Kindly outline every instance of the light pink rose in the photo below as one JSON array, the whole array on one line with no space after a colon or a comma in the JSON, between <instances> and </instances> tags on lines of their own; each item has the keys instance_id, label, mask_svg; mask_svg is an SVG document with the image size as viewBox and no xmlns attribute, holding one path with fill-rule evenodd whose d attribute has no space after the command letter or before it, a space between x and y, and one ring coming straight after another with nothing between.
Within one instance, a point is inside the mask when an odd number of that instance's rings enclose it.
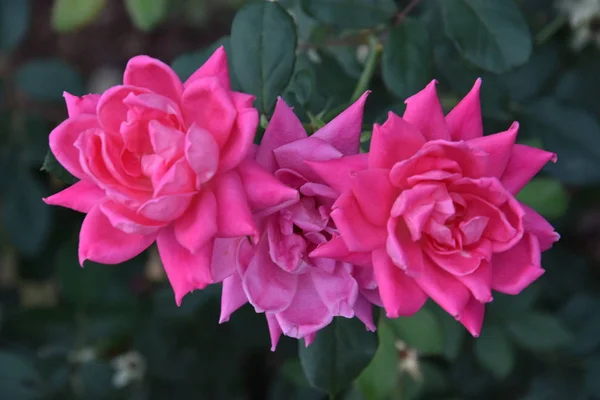
<instances>
[{"instance_id":1,"label":"light pink rose","mask_svg":"<svg viewBox=\"0 0 600 400\"><path fill-rule=\"evenodd\" d=\"M364 266L309 255L318 245L338 236L338 232L329 215L331 207L338 196L337 192L327 185L306 165L306 161L338 159L344 156L366 160L366 154L358 155L365 95L328 124L309 137L293 111L280 99L255 156L258 163L273 173L284 184L299 191L301 199L292 203L255 214L260 238L255 248L246 239L217 242L214 263L238 266L223 283L221 322L227 321L231 313L247 302L251 303L257 311L266 313L274 351L281 333L296 338L304 338L308 346L316 332L330 323L335 316L360 318L369 330L374 330L371 303L380 304L369 257L357 257L353 262Z\"/></svg>"},{"instance_id":2,"label":"light pink rose","mask_svg":"<svg viewBox=\"0 0 600 400\"><path fill-rule=\"evenodd\" d=\"M429 296L464 325L474 336L479 334L483 320L484 304L492 301L492 290L514 295L520 292L544 272L540 265L540 254L560 238L546 220L514 197L547 162L556 158L553 153L515 143L518 127L516 122L505 132L483 136L479 97L479 79L471 91L447 116L443 114L433 82L422 91L408 99L403 119L392 113L381 127L375 124L367 167L358 166L350 159L311 163L312 168L332 187L343 193L334 205L331 215L349 251L371 254L376 278L384 306L389 317L412 314L421 307ZM319 248L319 255L335 257L339 245L330 243Z\"/></svg>"},{"instance_id":3,"label":"light pink rose","mask_svg":"<svg viewBox=\"0 0 600 400\"><path fill-rule=\"evenodd\" d=\"M64 206L87 214L80 232L79 257L81 265L86 260L109 264L121 263L137 255L156 241L164 267L175 293L177 304L191 290L205 287L220 272L210 269L214 237L236 237L257 235L250 208L266 208L296 197L296 193L280 184L269 174L245 158L251 148L258 120L258 113L252 106L253 96L231 91L226 56L223 48L219 48L207 62L183 84L169 67L158 60L145 56L135 57L129 61L124 74L124 84L109 89L101 95L93 94L80 98L65 93L69 118L52 131L49 140L51 149L59 162L81 181L45 200L48 204ZM263 193L248 189L258 184L266 188Z\"/></svg>"}]
</instances>

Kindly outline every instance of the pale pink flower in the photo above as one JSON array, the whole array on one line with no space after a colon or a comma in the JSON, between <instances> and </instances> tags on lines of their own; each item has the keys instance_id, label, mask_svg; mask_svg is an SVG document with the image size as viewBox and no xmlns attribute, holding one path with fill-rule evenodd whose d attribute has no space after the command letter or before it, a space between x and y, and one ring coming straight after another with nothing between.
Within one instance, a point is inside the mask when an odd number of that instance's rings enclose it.
<instances>
[{"instance_id":1,"label":"pale pink flower","mask_svg":"<svg viewBox=\"0 0 600 400\"><path fill-rule=\"evenodd\" d=\"M505 132L483 136L479 96L479 79L471 91L448 115L444 116L433 82L422 91L406 100L407 106L403 118L391 113L382 127L375 124L367 166L357 165L351 158L310 163L314 170L332 187L342 194L334 205L331 215L349 251L371 254L375 275L388 317L413 314L423 305L429 296L464 325L474 335L478 335L482 325L485 303L492 301L492 290L516 295L545 272L540 265L540 254L560 238L546 220L514 197L547 162L556 158L555 154L515 143L518 127L516 122ZM317 249L320 256L339 257L339 243L329 243Z\"/></svg>"},{"instance_id":2,"label":"pale pink flower","mask_svg":"<svg viewBox=\"0 0 600 400\"><path fill-rule=\"evenodd\" d=\"M223 48L219 48L184 84L166 64L146 56L138 56L129 61L124 74L123 85L110 88L102 94L91 94L81 98L65 93L69 118L52 131L49 140L51 149L59 162L81 181L45 200L48 204L64 206L87 214L80 231L79 256L81 265L87 259L104 264L117 264L136 256L156 241L162 262L175 293L177 304L191 290L204 287L219 276L219 270L210 270L214 237L236 237L257 234L250 210L271 207L298 195L278 182L270 175L246 157L251 148L258 121L258 113L252 106L253 96L231 91L226 56ZM261 194L252 188L260 184L264 189Z\"/></svg>"},{"instance_id":3,"label":"pale pink flower","mask_svg":"<svg viewBox=\"0 0 600 400\"><path fill-rule=\"evenodd\" d=\"M339 159L344 156L366 160L367 154L358 155L363 109L367 93L328 124L309 137L293 112L280 98L256 155L257 162L272 173L284 184L299 191L300 200L287 205L255 214L260 237L257 246L252 246L248 240L218 240L214 263L237 266L223 283L221 322L227 321L231 313L247 302L251 303L258 312L265 312L274 350L281 333L296 338L304 338L308 346L317 331L330 323L335 316L360 318L369 330L374 330L371 303L380 304L369 257L358 257L350 262L342 262L320 257L309 258L309 253L319 245L337 236L338 232L329 215L331 207L339 195L309 168L305 161Z\"/></svg>"}]
</instances>

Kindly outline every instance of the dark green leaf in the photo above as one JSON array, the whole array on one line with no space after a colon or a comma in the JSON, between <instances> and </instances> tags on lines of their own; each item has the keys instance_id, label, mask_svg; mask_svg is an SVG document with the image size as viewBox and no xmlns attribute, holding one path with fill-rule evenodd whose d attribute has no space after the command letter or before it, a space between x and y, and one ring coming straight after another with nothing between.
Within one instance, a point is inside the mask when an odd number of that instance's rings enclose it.
<instances>
[{"instance_id":1,"label":"dark green leaf","mask_svg":"<svg viewBox=\"0 0 600 400\"><path fill-rule=\"evenodd\" d=\"M595 114L600 114L600 103L597 96L600 91L600 79L597 79L597 73L600 68L600 57L598 57L598 52L595 52L593 58L588 60L582 56L581 59L585 60L574 67L558 75L558 80L554 92L555 96L561 101L574 106L583 108L589 112Z\"/></svg>"},{"instance_id":2,"label":"dark green leaf","mask_svg":"<svg viewBox=\"0 0 600 400\"><path fill-rule=\"evenodd\" d=\"M336 317L328 326L318 332L314 341L309 347L305 347L303 342L299 342L299 355L302 366L309 383L314 387L335 395L349 386L352 382L372 360L377 350L377 335L367 331L361 321L356 318L348 319Z\"/></svg>"},{"instance_id":3,"label":"dark green leaf","mask_svg":"<svg viewBox=\"0 0 600 400\"><path fill-rule=\"evenodd\" d=\"M552 46L547 46L541 48L535 52L527 63L516 70L509 73L502 77L502 79L507 88L507 92L512 100L521 102L529 100L540 93L546 84L551 80L559 65L559 55L556 47Z\"/></svg>"},{"instance_id":4,"label":"dark green leaf","mask_svg":"<svg viewBox=\"0 0 600 400\"><path fill-rule=\"evenodd\" d=\"M308 103L313 92L315 85L313 79L314 79L313 75L309 70L303 69L295 73L290 84L288 88L295 96L300 105L304 105Z\"/></svg>"},{"instance_id":5,"label":"dark green leaf","mask_svg":"<svg viewBox=\"0 0 600 400\"><path fill-rule=\"evenodd\" d=\"M79 373L80 373L82 397L87 399L100 400L115 398L116 393L116 389L113 383L113 377L116 372L113 367L107 363L99 361L90 361L82 365Z\"/></svg>"},{"instance_id":6,"label":"dark green leaf","mask_svg":"<svg viewBox=\"0 0 600 400\"><path fill-rule=\"evenodd\" d=\"M401 24L392 29L388 40L384 47L382 59L382 75L385 83L392 93L401 98L407 98L425 87L432 78L432 51L427 30L418 20L409 18Z\"/></svg>"},{"instance_id":7,"label":"dark green leaf","mask_svg":"<svg viewBox=\"0 0 600 400\"><path fill-rule=\"evenodd\" d=\"M517 195L517 199L531 207L539 213L548 218L557 218L563 216L567 210L569 199L568 193L563 185L556 179L548 177L538 177L530 181Z\"/></svg>"},{"instance_id":8,"label":"dark green leaf","mask_svg":"<svg viewBox=\"0 0 600 400\"><path fill-rule=\"evenodd\" d=\"M446 35L451 38L463 56L476 65L491 72L501 73L526 62L531 54L532 46L532 39L525 21L520 11L513 0L445 0L440 2Z\"/></svg>"},{"instance_id":9,"label":"dark green leaf","mask_svg":"<svg viewBox=\"0 0 600 400\"><path fill-rule=\"evenodd\" d=\"M42 170L46 171L61 181L68 184L72 184L77 183L78 179L69 173L56 159L54 155L50 149L47 153L42 168Z\"/></svg>"},{"instance_id":10,"label":"dark green leaf","mask_svg":"<svg viewBox=\"0 0 600 400\"><path fill-rule=\"evenodd\" d=\"M444 350L444 339L442 329L434 314L428 308L424 307L411 317L404 317L388 320L392 328L398 337L400 339L423 354L441 354Z\"/></svg>"},{"instance_id":11,"label":"dark green leaf","mask_svg":"<svg viewBox=\"0 0 600 400\"><path fill-rule=\"evenodd\" d=\"M93 20L104 6L106 0L55 0L52 9L52 25L55 30L59 32L68 32L84 26Z\"/></svg>"},{"instance_id":12,"label":"dark green leaf","mask_svg":"<svg viewBox=\"0 0 600 400\"><path fill-rule=\"evenodd\" d=\"M336 26L343 29L357 29L373 27L386 22L393 17L396 11L396 7L393 0L301 0L302 7L307 14L324 23Z\"/></svg>"},{"instance_id":13,"label":"dark green leaf","mask_svg":"<svg viewBox=\"0 0 600 400\"><path fill-rule=\"evenodd\" d=\"M270 114L275 104L277 98L286 88L294 70L296 42L296 30L294 22L290 15L278 3L268 2L246 5L236 15L232 24L231 39L233 69L244 92L256 95L256 105L262 113Z\"/></svg>"},{"instance_id":14,"label":"dark green leaf","mask_svg":"<svg viewBox=\"0 0 600 400\"><path fill-rule=\"evenodd\" d=\"M405 372L402 377L402 399L411 400L416 400L427 396L428 394L434 396L431 398L440 399L440 393L443 393L448 390L449 383L447 377L442 369L432 363L422 362L420 364L420 368L422 377L420 379L416 379Z\"/></svg>"},{"instance_id":15,"label":"dark green leaf","mask_svg":"<svg viewBox=\"0 0 600 400\"><path fill-rule=\"evenodd\" d=\"M21 170L16 173L9 185L7 193L5 193L2 206L2 221L6 232L14 244L21 252L32 255L41 250L51 228L51 208L44 204L42 199L46 193L44 188L30 175L26 172Z\"/></svg>"},{"instance_id":16,"label":"dark green leaf","mask_svg":"<svg viewBox=\"0 0 600 400\"><path fill-rule=\"evenodd\" d=\"M508 330L512 337L519 345L528 350L535 351L547 351L562 347L571 342L572 335L568 329L555 317L549 314L533 312L532 313L510 321L507 326Z\"/></svg>"},{"instance_id":17,"label":"dark green leaf","mask_svg":"<svg viewBox=\"0 0 600 400\"><path fill-rule=\"evenodd\" d=\"M587 362L585 375L584 380L584 387L586 392L594 398L600 397L600 379L598 379L600 376L600 357L597 356L592 358Z\"/></svg>"},{"instance_id":18,"label":"dark green leaf","mask_svg":"<svg viewBox=\"0 0 600 400\"><path fill-rule=\"evenodd\" d=\"M33 99L41 101L50 101L61 100L64 91L77 95L81 95L84 92L82 78L78 71L58 59L37 59L24 64L18 70L15 77L15 84L18 89Z\"/></svg>"},{"instance_id":19,"label":"dark green leaf","mask_svg":"<svg viewBox=\"0 0 600 400\"><path fill-rule=\"evenodd\" d=\"M479 338L475 339L475 355L481 365L499 379L504 379L512 372L515 362L515 351L505 332L500 327L492 325L484 326Z\"/></svg>"},{"instance_id":20,"label":"dark green leaf","mask_svg":"<svg viewBox=\"0 0 600 400\"><path fill-rule=\"evenodd\" d=\"M25 34L29 26L30 20L30 0L6 0L0 2L0 49L12 49L18 44Z\"/></svg>"},{"instance_id":21,"label":"dark green leaf","mask_svg":"<svg viewBox=\"0 0 600 400\"><path fill-rule=\"evenodd\" d=\"M284 377L297 386L304 387L311 386L307 380L301 365L299 359L293 358L287 360L283 365L281 371Z\"/></svg>"},{"instance_id":22,"label":"dark green leaf","mask_svg":"<svg viewBox=\"0 0 600 400\"><path fill-rule=\"evenodd\" d=\"M9 400L28 400L41 399L43 396L41 377L32 362L25 357L6 352L0 352L0 398Z\"/></svg>"},{"instance_id":23,"label":"dark green leaf","mask_svg":"<svg viewBox=\"0 0 600 400\"><path fill-rule=\"evenodd\" d=\"M148 31L155 27L165 17L167 10L167 0L126 0L125 3L127 12L128 12L134 24L141 30Z\"/></svg>"},{"instance_id":24,"label":"dark green leaf","mask_svg":"<svg viewBox=\"0 0 600 400\"><path fill-rule=\"evenodd\" d=\"M588 184L600 181L600 126L597 120L585 111L567 105L559 104L556 100L547 98L539 101L527 108L526 120L524 120L524 129L534 132L541 137L545 149L557 152L560 160L558 165L547 165L547 170L563 182L573 184Z\"/></svg>"},{"instance_id":25,"label":"dark green leaf","mask_svg":"<svg viewBox=\"0 0 600 400\"><path fill-rule=\"evenodd\" d=\"M439 306L435 305L431 309L440 325L441 326L444 338L444 349L443 353L444 357L450 360L455 360L459 353L465 337L467 333L466 329L462 325Z\"/></svg>"}]
</instances>

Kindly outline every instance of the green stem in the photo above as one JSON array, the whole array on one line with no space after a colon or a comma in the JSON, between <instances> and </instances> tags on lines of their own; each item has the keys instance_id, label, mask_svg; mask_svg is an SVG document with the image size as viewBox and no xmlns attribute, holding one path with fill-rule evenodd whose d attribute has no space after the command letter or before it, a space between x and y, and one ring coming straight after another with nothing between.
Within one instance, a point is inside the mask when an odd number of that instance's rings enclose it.
<instances>
[{"instance_id":1,"label":"green stem","mask_svg":"<svg viewBox=\"0 0 600 400\"><path fill-rule=\"evenodd\" d=\"M560 30L567 21L566 17L562 15L558 15L555 19L545 26L536 34L535 39L535 44L541 45L545 43L556 33Z\"/></svg>"},{"instance_id":2,"label":"green stem","mask_svg":"<svg viewBox=\"0 0 600 400\"><path fill-rule=\"evenodd\" d=\"M369 42L371 50L368 58L366 62L365 68L362 73L352 96L350 103L355 102L368 88L370 81L371 80L376 68L378 59L381 52L381 48L379 42L377 38L373 36L369 37Z\"/></svg>"}]
</instances>

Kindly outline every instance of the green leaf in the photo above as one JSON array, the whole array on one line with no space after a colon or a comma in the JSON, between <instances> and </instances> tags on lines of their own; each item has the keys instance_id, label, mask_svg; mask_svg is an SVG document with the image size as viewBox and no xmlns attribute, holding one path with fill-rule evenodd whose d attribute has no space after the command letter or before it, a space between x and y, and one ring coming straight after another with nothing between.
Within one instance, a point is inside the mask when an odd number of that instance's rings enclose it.
<instances>
[{"instance_id":1,"label":"green leaf","mask_svg":"<svg viewBox=\"0 0 600 400\"><path fill-rule=\"evenodd\" d=\"M311 386L307 380L301 365L299 359L295 358L291 358L286 361L282 366L281 371L284 377L288 380L293 383L297 386L304 387Z\"/></svg>"},{"instance_id":2,"label":"green leaf","mask_svg":"<svg viewBox=\"0 0 600 400\"><path fill-rule=\"evenodd\" d=\"M18 45L28 29L30 22L30 0L12 0L10 1L0 1L0 49L4 50L13 48Z\"/></svg>"},{"instance_id":3,"label":"green leaf","mask_svg":"<svg viewBox=\"0 0 600 400\"><path fill-rule=\"evenodd\" d=\"M55 0L53 5L51 21L54 29L59 32L67 32L75 30L88 24L96 17L105 4L105 0Z\"/></svg>"},{"instance_id":4,"label":"green leaf","mask_svg":"<svg viewBox=\"0 0 600 400\"><path fill-rule=\"evenodd\" d=\"M431 309L440 325L441 326L444 338L444 349L443 354L446 359L451 360L455 360L458 356L467 333L466 329L455 319L440 307L437 304Z\"/></svg>"},{"instance_id":5,"label":"green leaf","mask_svg":"<svg viewBox=\"0 0 600 400\"><path fill-rule=\"evenodd\" d=\"M247 5L236 14L232 25L231 38L233 69L243 91L255 95L257 108L264 114L270 114L279 95L283 93L289 82L294 69L296 42L296 30L294 22L290 15L278 3L270 2L264 2Z\"/></svg>"},{"instance_id":6,"label":"green leaf","mask_svg":"<svg viewBox=\"0 0 600 400\"><path fill-rule=\"evenodd\" d=\"M555 165L550 164L546 166L547 171L564 183L580 185L600 182L600 125L594 117L583 110L559 103L555 99L547 98L538 101L527 108L523 126L524 130L541 136L545 149L559 153L560 161Z\"/></svg>"},{"instance_id":7,"label":"green leaf","mask_svg":"<svg viewBox=\"0 0 600 400\"><path fill-rule=\"evenodd\" d=\"M51 150L48 150L42 167L42 171L46 171L56 178L63 182L67 184L72 184L77 183L78 179L69 173L58 161L55 157Z\"/></svg>"},{"instance_id":8,"label":"green leaf","mask_svg":"<svg viewBox=\"0 0 600 400\"><path fill-rule=\"evenodd\" d=\"M366 400L380 400L387 399L397 385L399 376L398 370L399 358L395 345L395 338L389 324L382 318L378 325L377 331L379 342L379 346L374 358L364 371L360 375L355 382Z\"/></svg>"},{"instance_id":9,"label":"green leaf","mask_svg":"<svg viewBox=\"0 0 600 400\"><path fill-rule=\"evenodd\" d=\"M165 17L167 10L167 0L126 0L125 3L127 12L135 25L141 30L148 31L155 27Z\"/></svg>"},{"instance_id":10,"label":"green leaf","mask_svg":"<svg viewBox=\"0 0 600 400\"><path fill-rule=\"evenodd\" d=\"M113 384L113 377L116 372L114 368L106 362L98 361L90 361L82 365L79 374L81 381L82 398L93 400L101 400L115 398L116 396L116 389Z\"/></svg>"},{"instance_id":11,"label":"green leaf","mask_svg":"<svg viewBox=\"0 0 600 400\"><path fill-rule=\"evenodd\" d=\"M409 346L414 348L422 354L442 354L444 350L444 339L442 329L434 314L428 308L424 307L411 317L404 317L388 320L397 337L407 343Z\"/></svg>"},{"instance_id":12,"label":"green leaf","mask_svg":"<svg viewBox=\"0 0 600 400\"><path fill-rule=\"evenodd\" d=\"M541 92L544 87L548 84L558 69L559 65L559 54L557 48L553 46L545 46L535 51L527 63L515 70L510 72L501 78L507 88L507 92L512 100L521 102L532 99Z\"/></svg>"},{"instance_id":13,"label":"green leaf","mask_svg":"<svg viewBox=\"0 0 600 400\"><path fill-rule=\"evenodd\" d=\"M532 39L525 21L520 11L513 0L445 0L440 2L446 35L452 40L464 57L477 66L492 72L501 73L527 62L532 50Z\"/></svg>"},{"instance_id":14,"label":"green leaf","mask_svg":"<svg viewBox=\"0 0 600 400\"><path fill-rule=\"evenodd\" d=\"M382 75L384 82L391 92L401 98L407 98L422 89L432 78L432 51L427 30L423 24L417 20L408 18L401 24L392 29L388 40L384 47L382 59Z\"/></svg>"},{"instance_id":15,"label":"green leaf","mask_svg":"<svg viewBox=\"0 0 600 400\"><path fill-rule=\"evenodd\" d=\"M507 327L508 331L517 344L528 350L535 351L547 351L556 349L565 346L571 342L572 336L569 330L563 325L559 319L549 314L537 312L533 312L522 317L509 321Z\"/></svg>"},{"instance_id":16,"label":"green leaf","mask_svg":"<svg viewBox=\"0 0 600 400\"><path fill-rule=\"evenodd\" d=\"M2 208L2 221L6 233L16 247L22 252L32 256L41 250L51 229L51 208L44 204L42 199L46 193L41 184L25 171L19 170L13 178L3 199Z\"/></svg>"},{"instance_id":17,"label":"green leaf","mask_svg":"<svg viewBox=\"0 0 600 400\"><path fill-rule=\"evenodd\" d=\"M52 101L61 100L64 91L77 95L81 95L84 91L82 78L78 71L62 61L57 59L37 59L26 63L19 68L15 77L15 84L18 89L33 99L40 101Z\"/></svg>"},{"instance_id":18,"label":"green leaf","mask_svg":"<svg viewBox=\"0 0 600 400\"><path fill-rule=\"evenodd\" d=\"M557 218L563 216L567 210L568 206L569 198L568 194L564 186L556 179L548 177L539 177L532 180L517 194L517 199L531 207L539 213L548 218Z\"/></svg>"},{"instance_id":19,"label":"green leaf","mask_svg":"<svg viewBox=\"0 0 600 400\"><path fill-rule=\"evenodd\" d=\"M584 380L584 387L586 392L594 398L600 397L600 381L598 378L600 375L600 357L596 356L587 361L586 370Z\"/></svg>"},{"instance_id":20,"label":"green leaf","mask_svg":"<svg viewBox=\"0 0 600 400\"><path fill-rule=\"evenodd\" d=\"M483 329L479 338L475 339L475 355L480 364L497 378L502 379L506 378L513 370L515 362L515 352L512 344L507 337L505 332L500 327L492 325L486 325Z\"/></svg>"},{"instance_id":21,"label":"green leaf","mask_svg":"<svg viewBox=\"0 0 600 400\"><path fill-rule=\"evenodd\" d=\"M342 29L357 29L373 27L386 22L393 17L397 9L393 0L301 0L301 4L304 11L310 16L324 23L332 25Z\"/></svg>"},{"instance_id":22,"label":"green leaf","mask_svg":"<svg viewBox=\"0 0 600 400\"><path fill-rule=\"evenodd\" d=\"M349 386L352 382L372 360L377 350L377 335L367 331L361 321L356 318L348 319L336 317L328 326L318 332L314 341L309 347L305 347L303 342L299 342L299 355L301 364L308 381L314 387L334 395Z\"/></svg>"},{"instance_id":23,"label":"green leaf","mask_svg":"<svg viewBox=\"0 0 600 400\"><path fill-rule=\"evenodd\" d=\"M42 399L43 393L41 378L33 363L25 357L6 352L0 352L0 398L14 400L27 400Z\"/></svg>"}]
</instances>

